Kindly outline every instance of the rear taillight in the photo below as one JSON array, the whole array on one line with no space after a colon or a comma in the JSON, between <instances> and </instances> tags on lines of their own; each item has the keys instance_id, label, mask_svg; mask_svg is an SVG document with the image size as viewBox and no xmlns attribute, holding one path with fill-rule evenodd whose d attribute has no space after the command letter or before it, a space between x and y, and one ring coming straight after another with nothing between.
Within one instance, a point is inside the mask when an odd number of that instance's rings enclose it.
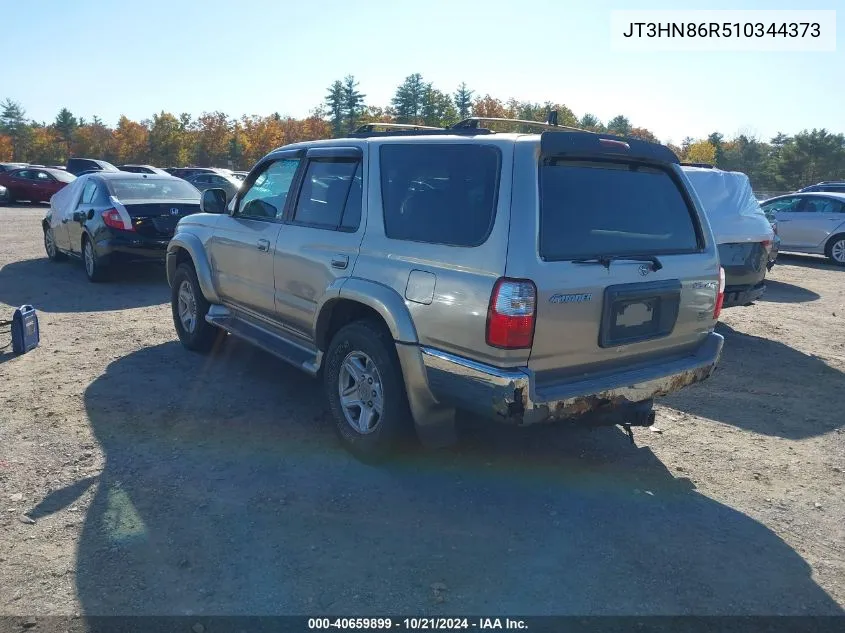
<instances>
[{"instance_id":1,"label":"rear taillight","mask_svg":"<svg viewBox=\"0 0 845 633\"><path fill-rule=\"evenodd\" d=\"M536 308L536 288L533 282L526 280L518 280L502 278L497 281L493 289L488 313L486 339L487 345L507 349L517 349L530 348L533 342Z\"/></svg>"},{"instance_id":2,"label":"rear taillight","mask_svg":"<svg viewBox=\"0 0 845 633\"><path fill-rule=\"evenodd\" d=\"M772 247L772 241L770 240L764 240L761 244L766 251L770 251Z\"/></svg>"},{"instance_id":3,"label":"rear taillight","mask_svg":"<svg viewBox=\"0 0 845 633\"><path fill-rule=\"evenodd\" d=\"M126 226L118 211L113 208L105 210L102 214L103 221L106 226L115 229L129 231L134 231L134 227L130 224Z\"/></svg>"},{"instance_id":4,"label":"rear taillight","mask_svg":"<svg viewBox=\"0 0 845 633\"><path fill-rule=\"evenodd\" d=\"M724 268L720 268L720 275L718 293L714 310L713 317L714 319L718 319L722 310L723 305L724 301L725 283L725 273Z\"/></svg>"}]
</instances>

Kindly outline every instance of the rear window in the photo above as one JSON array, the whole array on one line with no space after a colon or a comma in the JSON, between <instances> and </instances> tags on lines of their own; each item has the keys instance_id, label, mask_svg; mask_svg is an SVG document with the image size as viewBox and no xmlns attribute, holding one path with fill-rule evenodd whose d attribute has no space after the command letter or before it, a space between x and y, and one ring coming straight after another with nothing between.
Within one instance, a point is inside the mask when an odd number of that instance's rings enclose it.
<instances>
[{"instance_id":1,"label":"rear window","mask_svg":"<svg viewBox=\"0 0 845 633\"><path fill-rule=\"evenodd\" d=\"M477 246L486 240L491 230L495 214L499 176L500 155L498 149L489 145L457 144L388 144L382 146L380 152L382 193L384 209L385 236L395 239L466 247Z\"/></svg>"},{"instance_id":2,"label":"rear window","mask_svg":"<svg viewBox=\"0 0 845 633\"><path fill-rule=\"evenodd\" d=\"M74 175L61 170L54 170L49 172L54 178L60 182L69 183L75 180L76 178Z\"/></svg>"},{"instance_id":3,"label":"rear window","mask_svg":"<svg viewBox=\"0 0 845 633\"><path fill-rule=\"evenodd\" d=\"M178 179L160 179L128 178L126 179L109 179L108 183L113 195L119 200L160 199L195 200L199 200L200 194L197 189L185 181Z\"/></svg>"},{"instance_id":4,"label":"rear window","mask_svg":"<svg viewBox=\"0 0 845 633\"><path fill-rule=\"evenodd\" d=\"M609 162L580 162L552 159L541 167L540 190L540 256L546 260L562 260L610 255L645 255L690 252L700 249L698 235L691 211L673 178L661 169L636 164Z\"/></svg>"}]
</instances>

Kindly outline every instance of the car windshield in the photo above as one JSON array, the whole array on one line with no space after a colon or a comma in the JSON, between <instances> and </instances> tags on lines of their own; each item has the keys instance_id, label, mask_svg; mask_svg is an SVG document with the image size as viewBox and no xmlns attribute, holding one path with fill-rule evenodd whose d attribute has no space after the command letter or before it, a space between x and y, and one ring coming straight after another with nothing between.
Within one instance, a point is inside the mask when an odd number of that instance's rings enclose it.
<instances>
[{"instance_id":1,"label":"car windshield","mask_svg":"<svg viewBox=\"0 0 845 633\"><path fill-rule=\"evenodd\" d=\"M114 196L120 200L161 199L194 200L199 200L200 195L197 189L190 184L182 180L174 178L127 178L125 179L109 179L109 186Z\"/></svg>"},{"instance_id":2,"label":"car windshield","mask_svg":"<svg viewBox=\"0 0 845 633\"><path fill-rule=\"evenodd\" d=\"M69 183L75 180L77 178L73 174L60 170L55 170L49 172L54 178L60 182Z\"/></svg>"},{"instance_id":3,"label":"car windshield","mask_svg":"<svg viewBox=\"0 0 845 633\"><path fill-rule=\"evenodd\" d=\"M541 168L540 191L540 256L549 261L608 255L631 255L688 252L698 249L698 237L689 207L674 179L664 170L630 163L573 161L553 159Z\"/></svg>"}]
</instances>

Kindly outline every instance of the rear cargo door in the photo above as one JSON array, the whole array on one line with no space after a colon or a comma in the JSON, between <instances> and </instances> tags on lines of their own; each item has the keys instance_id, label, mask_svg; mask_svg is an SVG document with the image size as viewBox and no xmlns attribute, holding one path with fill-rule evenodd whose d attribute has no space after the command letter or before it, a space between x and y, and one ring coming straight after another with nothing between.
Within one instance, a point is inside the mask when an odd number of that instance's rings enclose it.
<instances>
[{"instance_id":1,"label":"rear cargo door","mask_svg":"<svg viewBox=\"0 0 845 633\"><path fill-rule=\"evenodd\" d=\"M671 165L600 155L585 158L545 156L534 162L538 194L536 204L538 221L534 253L527 254L528 270L509 254L508 271L517 269L537 285L537 309L534 339L529 364L539 378L588 373L646 362L655 357L688 353L712 328L718 280L718 261L711 247L711 257L706 256L704 229L681 180Z\"/></svg>"}]
</instances>

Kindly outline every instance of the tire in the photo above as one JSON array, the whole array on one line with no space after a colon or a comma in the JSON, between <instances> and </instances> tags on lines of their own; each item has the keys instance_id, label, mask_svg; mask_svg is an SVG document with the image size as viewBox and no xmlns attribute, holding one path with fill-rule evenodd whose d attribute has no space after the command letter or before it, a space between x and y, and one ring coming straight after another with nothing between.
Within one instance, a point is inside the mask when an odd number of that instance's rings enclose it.
<instances>
[{"instance_id":1,"label":"tire","mask_svg":"<svg viewBox=\"0 0 845 633\"><path fill-rule=\"evenodd\" d=\"M410 438L413 427L403 376L392 338L383 326L372 321L365 320L354 322L343 327L334 335L328 349L323 375L324 388L340 442L354 455L365 462L381 461L397 450ZM341 396L342 388L348 392L346 399Z\"/></svg>"},{"instance_id":2,"label":"tire","mask_svg":"<svg viewBox=\"0 0 845 633\"><path fill-rule=\"evenodd\" d=\"M7 188L7 193L4 198L0 202L5 205L11 206L17 201L11 190Z\"/></svg>"},{"instance_id":3,"label":"tire","mask_svg":"<svg viewBox=\"0 0 845 633\"><path fill-rule=\"evenodd\" d=\"M44 227L44 244L46 253L50 261L55 262L63 261L67 259L67 255L59 250L57 248L51 227Z\"/></svg>"},{"instance_id":4,"label":"tire","mask_svg":"<svg viewBox=\"0 0 845 633\"><path fill-rule=\"evenodd\" d=\"M208 352L225 337L225 332L207 322L204 318L208 312L210 305L203 295L193 266L182 262L177 268L173 278L171 293L171 305L174 324L178 337L183 346L191 351L202 352Z\"/></svg>"},{"instance_id":5,"label":"tire","mask_svg":"<svg viewBox=\"0 0 845 633\"><path fill-rule=\"evenodd\" d=\"M91 282L98 283L107 280L109 271L108 265L104 259L98 256L90 239L87 236L82 239L82 257L86 275Z\"/></svg>"},{"instance_id":6,"label":"tire","mask_svg":"<svg viewBox=\"0 0 845 633\"><path fill-rule=\"evenodd\" d=\"M845 266L845 233L839 233L841 234L834 235L828 242L825 249L825 255L835 264L841 266Z\"/></svg>"}]
</instances>

